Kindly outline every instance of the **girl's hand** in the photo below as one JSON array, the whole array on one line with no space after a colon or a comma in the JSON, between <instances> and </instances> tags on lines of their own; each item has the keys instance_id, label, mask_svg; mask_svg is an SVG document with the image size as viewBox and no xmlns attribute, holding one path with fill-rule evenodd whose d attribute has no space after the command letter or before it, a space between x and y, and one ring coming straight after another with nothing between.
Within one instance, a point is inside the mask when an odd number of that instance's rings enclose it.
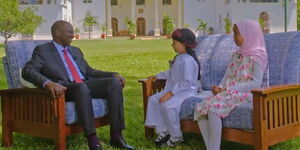
<instances>
[{"instance_id":1,"label":"girl's hand","mask_svg":"<svg viewBox=\"0 0 300 150\"><path fill-rule=\"evenodd\" d=\"M222 92L223 89L217 86L212 86L212 93L215 95L221 92Z\"/></svg>"},{"instance_id":2,"label":"girl's hand","mask_svg":"<svg viewBox=\"0 0 300 150\"><path fill-rule=\"evenodd\" d=\"M168 92L166 93L159 99L159 103L162 103L166 101L172 97L173 95L173 93L172 92Z\"/></svg>"},{"instance_id":3,"label":"girl's hand","mask_svg":"<svg viewBox=\"0 0 300 150\"><path fill-rule=\"evenodd\" d=\"M157 77L155 76L150 76L146 78L149 79L153 81L156 81L157 79Z\"/></svg>"}]
</instances>

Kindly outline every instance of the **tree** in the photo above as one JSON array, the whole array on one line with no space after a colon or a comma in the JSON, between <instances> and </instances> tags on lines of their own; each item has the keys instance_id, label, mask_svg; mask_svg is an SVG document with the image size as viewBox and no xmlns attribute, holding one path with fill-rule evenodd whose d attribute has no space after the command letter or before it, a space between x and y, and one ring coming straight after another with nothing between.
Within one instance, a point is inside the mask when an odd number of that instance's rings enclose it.
<instances>
[{"instance_id":1,"label":"tree","mask_svg":"<svg viewBox=\"0 0 300 150\"><path fill-rule=\"evenodd\" d=\"M87 11L85 17L83 21L83 25L84 27L88 27L89 38L90 40L90 37L93 26L98 26L99 22L98 24L97 18L96 16L92 16L90 11Z\"/></svg>"},{"instance_id":2,"label":"tree","mask_svg":"<svg viewBox=\"0 0 300 150\"><path fill-rule=\"evenodd\" d=\"M42 17L40 16L34 15L37 10L37 9L33 7L27 7L26 9L22 10L19 9L19 2L16 0L0 0L0 36L4 36L5 40L4 44L6 44L9 38L16 36L18 34L32 34L34 33L36 28L40 26L43 21L44 21Z\"/></svg>"},{"instance_id":3,"label":"tree","mask_svg":"<svg viewBox=\"0 0 300 150\"><path fill-rule=\"evenodd\" d=\"M127 17L126 16L125 21L128 31L128 35L130 36L130 39L134 39L136 31L136 25L132 20Z\"/></svg>"},{"instance_id":4,"label":"tree","mask_svg":"<svg viewBox=\"0 0 300 150\"><path fill-rule=\"evenodd\" d=\"M205 35L206 31L207 31L207 27L208 23L207 23L201 19L197 19L197 20L199 23L198 27L196 28L197 32L198 30L202 30L204 35Z\"/></svg>"},{"instance_id":5,"label":"tree","mask_svg":"<svg viewBox=\"0 0 300 150\"><path fill-rule=\"evenodd\" d=\"M232 23L229 17L227 17L223 19L225 23L224 26L225 31L228 35L231 31L232 27Z\"/></svg>"},{"instance_id":6,"label":"tree","mask_svg":"<svg viewBox=\"0 0 300 150\"><path fill-rule=\"evenodd\" d=\"M297 15L298 13L297 18L297 26L299 31L300 29L300 2L298 2L297 5Z\"/></svg>"},{"instance_id":7,"label":"tree","mask_svg":"<svg viewBox=\"0 0 300 150\"><path fill-rule=\"evenodd\" d=\"M171 38L171 34L175 28L176 27L174 23L173 24L173 20L168 14L164 14L163 19L163 30L165 34L166 34L168 38Z\"/></svg>"}]
</instances>

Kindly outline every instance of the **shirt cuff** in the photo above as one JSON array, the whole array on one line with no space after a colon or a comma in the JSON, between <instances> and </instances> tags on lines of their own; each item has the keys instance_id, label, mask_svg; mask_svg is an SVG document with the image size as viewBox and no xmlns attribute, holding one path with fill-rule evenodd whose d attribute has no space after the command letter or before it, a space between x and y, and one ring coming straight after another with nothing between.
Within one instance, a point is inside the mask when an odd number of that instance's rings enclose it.
<instances>
[{"instance_id":1,"label":"shirt cuff","mask_svg":"<svg viewBox=\"0 0 300 150\"><path fill-rule=\"evenodd\" d=\"M45 88L45 84L51 80L46 80L43 84L43 88Z\"/></svg>"}]
</instances>

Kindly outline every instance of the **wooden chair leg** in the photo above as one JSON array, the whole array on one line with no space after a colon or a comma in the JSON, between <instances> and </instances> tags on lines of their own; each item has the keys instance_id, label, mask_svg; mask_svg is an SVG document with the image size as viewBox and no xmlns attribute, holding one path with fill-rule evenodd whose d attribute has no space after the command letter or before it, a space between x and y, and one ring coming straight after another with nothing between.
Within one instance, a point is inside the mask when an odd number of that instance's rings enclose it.
<instances>
[{"instance_id":1,"label":"wooden chair leg","mask_svg":"<svg viewBox=\"0 0 300 150\"><path fill-rule=\"evenodd\" d=\"M259 144L257 143L254 145L255 149L256 150L268 150L268 146L265 144Z\"/></svg>"},{"instance_id":2,"label":"wooden chair leg","mask_svg":"<svg viewBox=\"0 0 300 150\"><path fill-rule=\"evenodd\" d=\"M145 136L148 137L153 137L154 135L154 129L153 128L145 127Z\"/></svg>"},{"instance_id":3,"label":"wooden chair leg","mask_svg":"<svg viewBox=\"0 0 300 150\"><path fill-rule=\"evenodd\" d=\"M8 147L12 145L13 143L13 139L12 135L13 133L11 129L12 128L10 128L6 125L7 126L2 126L2 144L4 147Z\"/></svg>"},{"instance_id":4,"label":"wooden chair leg","mask_svg":"<svg viewBox=\"0 0 300 150\"><path fill-rule=\"evenodd\" d=\"M64 137L65 138L61 138L55 139L55 150L66 150L66 138Z\"/></svg>"},{"instance_id":5,"label":"wooden chair leg","mask_svg":"<svg viewBox=\"0 0 300 150\"><path fill-rule=\"evenodd\" d=\"M1 105L2 109L2 144L4 147L8 147L12 145L13 143L13 133L9 120L11 115L10 108L10 101L8 101L6 97L2 97L2 107Z\"/></svg>"}]
</instances>

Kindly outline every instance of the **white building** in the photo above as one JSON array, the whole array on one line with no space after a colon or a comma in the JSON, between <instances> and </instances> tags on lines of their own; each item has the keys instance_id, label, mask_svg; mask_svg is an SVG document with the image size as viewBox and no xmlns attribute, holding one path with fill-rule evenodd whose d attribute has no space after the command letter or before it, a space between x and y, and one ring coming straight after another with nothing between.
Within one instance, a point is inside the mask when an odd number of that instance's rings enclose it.
<instances>
[{"instance_id":1,"label":"white building","mask_svg":"<svg viewBox=\"0 0 300 150\"><path fill-rule=\"evenodd\" d=\"M99 24L105 24L107 27L107 36L122 35L126 30L125 18L127 17L135 21L137 25L137 35L153 35L157 36L163 34L163 28L162 19L165 13L167 14L173 19L176 26L180 28L188 25L190 29L195 31L199 23L196 19L201 19L208 23L208 27L212 27L215 33L224 33L224 18L227 17L234 23L235 21L247 18L257 20L260 18L264 21L266 26L264 30L271 33L278 32L284 32L284 0L19 0L22 7L34 6L39 8L37 14L43 16L45 21L40 28L38 28L32 38L38 39L51 38L50 29L51 25L57 20L65 20L71 22L75 27L80 29L81 36L86 37L88 33L82 22L86 13L89 11L93 16L97 17ZM295 31L297 28L297 17L296 0L287 0L287 31ZM95 39L100 36L101 32L100 27L94 26L92 34Z\"/></svg>"}]
</instances>

